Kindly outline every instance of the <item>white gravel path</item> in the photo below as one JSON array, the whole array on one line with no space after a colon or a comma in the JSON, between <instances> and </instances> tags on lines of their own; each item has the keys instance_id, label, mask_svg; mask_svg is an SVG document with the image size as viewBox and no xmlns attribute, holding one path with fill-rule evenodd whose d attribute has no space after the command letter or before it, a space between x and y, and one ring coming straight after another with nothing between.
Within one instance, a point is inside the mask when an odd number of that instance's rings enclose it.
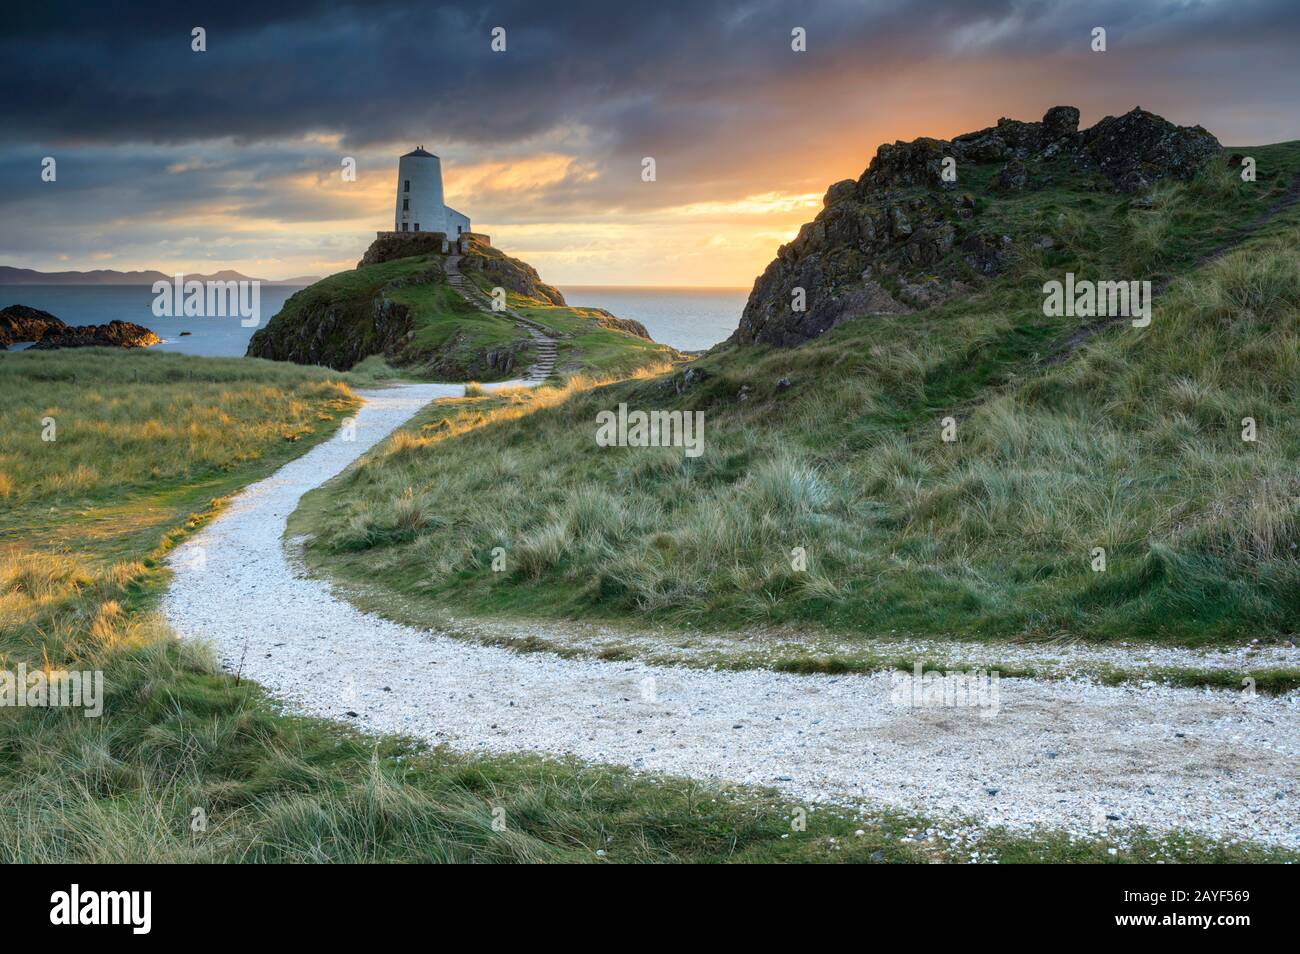
<instances>
[{"instance_id":1,"label":"white gravel path","mask_svg":"<svg viewBox=\"0 0 1300 954\"><path fill-rule=\"evenodd\" d=\"M835 677L675 668L521 654L429 633L370 616L334 596L328 583L306 577L282 545L285 522L303 493L331 478L433 398L461 393L458 385L412 385L367 394L351 443L338 435L241 493L224 513L172 554L175 578L164 604L167 618L183 637L212 643L224 665L259 683L300 712L347 720L370 731L405 733L465 750L548 752L679 775L773 786L799 803L823 801L902 809L1017 828L1048 826L1085 834L1137 824L1159 831L1179 829L1300 849L1300 695L1274 698L1153 686L1110 688L1079 681L1001 680L998 709L914 708L893 703L890 674Z\"/></svg>"}]
</instances>

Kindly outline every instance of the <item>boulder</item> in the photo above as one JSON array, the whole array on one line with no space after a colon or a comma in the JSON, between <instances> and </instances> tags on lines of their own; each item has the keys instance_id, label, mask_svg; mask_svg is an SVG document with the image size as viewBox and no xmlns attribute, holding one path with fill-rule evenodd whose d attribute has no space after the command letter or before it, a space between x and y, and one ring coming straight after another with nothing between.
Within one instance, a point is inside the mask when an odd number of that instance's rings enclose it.
<instances>
[{"instance_id":1,"label":"boulder","mask_svg":"<svg viewBox=\"0 0 1300 954\"><path fill-rule=\"evenodd\" d=\"M963 259L970 268L981 275L990 276L1003 271L1009 263L1013 242L1010 236L1005 235L999 236L983 233L977 233L968 236L961 244L960 249Z\"/></svg>"},{"instance_id":2,"label":"boulder","mask_svg":"<svg viewBox=\"0 0 1300 954\"><path fill-rule=\"evenodd\" d=\"M1108 116L1080 135L1080 146L1077 159L1080 165L1097 169L1120 191L1133 192L1148 188L1163 177L1187 179L1223 150L1217 139L1200 126L1181 127L1138 107L1119 117Z\"/></svg>"},{"instance_id":3,"label":"boulder","mask_svg":"<svg viewBox=\"0 0 1300 954\"><path fill-rule=\"evenodd\" d=\"M1072 136L1078 132L1078 126L1080 119L1080 112L1077 108L1069 106L1056 106L1047 111L1042 120L1042 124L1046 133L1050 138L1055 139Z\"/></svg>"},{"instance_id":4,"label":"boulder","mask_svg":"<svg viewBox=\"0 0 1300 954\"><path fill-rule=\"evenodd\" d=\"M858 183L858 190L863 192L877 189L910 185L937 186L941 183L942 160L948 152L950 144L945 141L923 137L910 142L899 142L881 145Z\"/></svg>"},{"instance_id":5,"label":"boulder","mask_svg":"<svg viewBox=\"0 0 1300 954\"><path fill-rule=\"evenodd\" d=\"M1029 187L1030 180L1028 168L1021 159L1011 159L998 173L997 185L1002 191L1013 192L1023 191Z\"/></svg>"},{"instance_id":6,"label":"boulder","mask_svg":"<svg viewBox=\"0 0 1300 954\"><path fill-rule=\"evenodd\" d=\"M0 310L0 347L8 347L17 343L39 341L48 330L55 329L61 330L67 327L65 323L52 314L29 306L14 304Z\"/></svg>"}]
</instances>

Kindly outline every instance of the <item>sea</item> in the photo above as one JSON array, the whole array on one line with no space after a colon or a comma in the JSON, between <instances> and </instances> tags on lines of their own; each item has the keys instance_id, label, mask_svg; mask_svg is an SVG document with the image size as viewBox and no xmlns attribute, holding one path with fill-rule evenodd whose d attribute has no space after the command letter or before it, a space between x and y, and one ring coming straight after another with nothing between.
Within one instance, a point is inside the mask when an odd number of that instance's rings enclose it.
<instances>
[{"instance_id":1,"label":"sea","mask_svg":"<svg viewBox=\"0 0 1300 954\"><path fill-rule=\"evenodd\" d=\"M70 325L103 324L113 320L129 321L151 329L164 341L154 349L207 356L243 356L255 327L244 327L238 317L156 317L152 310L155 295L150 285L1 285L0 308L17 303L47 311ZM735 288L674 288L622 286L567 286L560 288L570 305L602 308L619 317L639 320L655 340L685 351L705 350L727 338L736 329L749 289ZM262 284L260 291L260 326L266 324L299 287Z\"/></svg>"}]
</instances>

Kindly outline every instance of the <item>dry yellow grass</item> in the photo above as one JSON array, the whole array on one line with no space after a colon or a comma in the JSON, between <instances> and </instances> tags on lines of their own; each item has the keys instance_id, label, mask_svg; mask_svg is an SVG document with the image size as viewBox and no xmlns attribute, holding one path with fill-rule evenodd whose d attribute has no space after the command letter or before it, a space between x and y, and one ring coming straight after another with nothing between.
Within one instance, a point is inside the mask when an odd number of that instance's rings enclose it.
<instances>
[{"instance_id":1,"label":"dry yellow grass","mask_svg":"<svg viewBox=\"0 0 1300 954\"><path fill-rule=\"evenodd\" d=\"M0 496L14 507L47 499L92 498L144 483L189 479L222 472L260 457L278 442L303 440L356 402L345 383L316 369L239 360L214 360L202 366L183 356L163 354L121 354L95 351L76 353L22 353L5 356L0 364L0 445L6 449Z\"/></svg>"}]
</instances>

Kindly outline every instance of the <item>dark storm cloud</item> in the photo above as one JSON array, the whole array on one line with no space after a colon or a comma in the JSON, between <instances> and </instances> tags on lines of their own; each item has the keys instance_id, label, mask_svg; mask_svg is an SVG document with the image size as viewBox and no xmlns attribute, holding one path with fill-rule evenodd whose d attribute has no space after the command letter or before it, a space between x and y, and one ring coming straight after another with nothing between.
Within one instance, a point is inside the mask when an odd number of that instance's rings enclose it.
<instances>
[{"instance_id":1,"label":"dark storm cloud","mask_svg":"<svg viewBox=\"0 0 1300 954\"><path fill-rule=\"evenodd\" d=\"M326 130L343 132L348 147L432 135L474 143L526 137L599 113L614 146L648 136L699 135L712 119L706 106L725 102L741 112L754 108L748 91L766 86L788 55L789 28L799 24L809 31L809 70L870 59L882 69L901 68L915 58L1003 51L1033 58L1080 45L1092 24L1106 25L1115 42L1181 46L1187 55L1209 43L1293 44L1299 20L1294 2L1172 3L1041 3L982 0L876 3L704 3L692 0L616 4L608 2L431 4L368 1L364 3L271 3L187 9L177 4L28 5L9 21L0 49L0 95L10 135L55 142L178 142L228 137L248 141ZM498 24L508 30L509 50L503 55L489 51L489 31ZM191 53L189 31L198 24L208 30L208 53Z\"/></svg>"},{"instance_id":2,"label":"dark storm cloud","mask_svg":"<svg viewBox=\"0 0 1300 954\"><path fill-rule=\"evenodd\" d=\"M288 1L251 4L100 3L28 4L7 13L0 54L0 255L85 254L129 236L203 237L174 223L180 213L220 204L230 214L289 224L347 219L351 207L340 193L282 189L286 176L337 173L340 149L371 169L388 169L395 144L427 143L457 168L549 152L575 158L569 172L523 189L481 183L473 195L475 221L524 224L632 213L769 192L820 193L829 181L820 153L840 147L848 157L833 175L857 175L886 129L947 136L1010 114L1032 119L1057 101L1081 106L1086 123L1141 103L1181 122L1201 122L1231 142L1275 140L1300 136L1295 100L1300 96L1300 5L1293 0L1198 2L967 0L775 2L490 0L484 3ZM635 185L641 156L656 155L661 175L653 190ZM58 189L38 180L39 159L48 154L60 159ZM1103 61L1088 51L1089 30L1106 26L1111 46ZM809 53L794 57L788 47L792 26L807 28ZM508 30L508 53L492 53L488 40L495 25ZM190 29L206 27L208 52L191 52ZM908 126L913 111L926 119L923 129Z\"/></svg>"}]
</instances>

